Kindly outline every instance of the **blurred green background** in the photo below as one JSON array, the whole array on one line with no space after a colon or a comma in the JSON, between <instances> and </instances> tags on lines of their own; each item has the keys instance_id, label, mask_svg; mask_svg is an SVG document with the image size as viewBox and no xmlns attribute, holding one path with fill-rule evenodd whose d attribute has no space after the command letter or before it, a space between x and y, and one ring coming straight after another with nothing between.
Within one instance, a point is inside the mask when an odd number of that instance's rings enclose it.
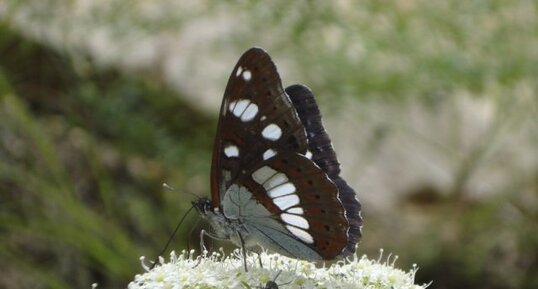
<instances>
[{"instance_id":1,"label":"blurred green background","mask_svg":"<svg viewBox=\"0 0 538 289\"><path fill-rule=\"evenodd\" d=\"M63 0L29 1L0 0L0 273L0 288L89 288L95 281L103 288L123 287L141 270L139 257L155 258L193 198L188 194L208 195L211 150L220 102L228 76L240 55L251 46L263 46L273 56L285 85L301 82L313 88L343 167L343 175L357 191L363 206L364 236L357 252L377 259L379 248L400 256L397 266L406 269L418 264L417 283L433 282L432 288L538 288L538 4L531 0L509 1L443 1L411 0L387 1L274 1L262 5L252 1L203 1ZM181 229L171 248L178 251L187 248L190 231L199 229L194 213ZM161 188L163 181L177 188L175 193Z\"/></svg>"}]
</instances>

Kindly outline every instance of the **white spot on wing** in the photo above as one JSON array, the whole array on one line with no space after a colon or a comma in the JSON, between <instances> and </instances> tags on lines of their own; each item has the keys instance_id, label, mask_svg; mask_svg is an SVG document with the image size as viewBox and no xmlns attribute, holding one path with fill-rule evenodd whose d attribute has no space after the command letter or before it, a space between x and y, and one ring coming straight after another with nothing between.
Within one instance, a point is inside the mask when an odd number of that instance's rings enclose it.
<instances>
[{"instance_id":1,"label":"white spot on wing","mask_svg":"<svg viewBox=\"0 0 538 289\"><path fill-rule=\"evenodd\" d=\"M240 66L239 66L236 72L236 77L237 77L243 72L243 68Z\"/></svg>"},{"instance_id":2,"label":"white spot on wing","mask_svg":"<svg viewBox=\"0 0 538 289\"><path fill-rule=\"evenodd\" d=\"M266 116L262 116L260 119L261 121L265 121L266 120Z\"/></svg>"},{"instance_id":3,"label":"white spot on wing","mask_svg":"<svg viewBox=\"0 0 538 289\"><path fill-rule=\"evenodd\" d=\"M294 193L296 190L295 186L291 183L290 184L289 182L273 188L268 191L267 193L271 198L275 198L286 195Z\"/></svg>"},{"instance_id":4,"label":"white spot on wing","mask_svg":"<svg viewBox=\"0 0 538 289\"><path fill-rule=\"evenodd\" d=\"M309 159L313 158L312 157L312 155L311 151L307 150L305 154L305 157Z\"/></svg>"},{"instance_id":5,"label":"white spot on wing","mask_svg":"<svg viewBox=\"0 0 538 289\"><path fill-rule=\"evenodd\" d=\"M286 227L291 233L304 242L310 244L314 243L313 237L307 232L306 231L292 226L286 225Z\"/></svg>"},{"instance_id":6,"label":"white spot on wing","mask_svg":"<svg viewBox=\"0 0 538 289\"><path fill-rule=\"evenodd\" d=\"M239 148L237 146L233 145L227 145L224 149L224 154L228 157L238 157L239 155Z\"/></svg>"},{"instance_id":7,"label":"white spot on wing","mask_svg":"<svg viewBox=\"0 0 538 289\"><path fill-rule=\"evenodd\" d=\"M293 214L300 215L304 214L304 210L300 207L293 207L295 208L291 208L285 211L288 213Z\"/></svg>"},{"instance_id":8,"label":"white spot on wing","mask_svg":"<svg viewBox=\"0 0 538 289\"><path fill-rule=\"evenodd\" d=\"M262 132L262 136L266 139L274 141L278 140L281 136L282 135L282 131L279 126L273 123L271 123L264 128Z\"/></svg>"},{"instance_id":9,"label":"white spot on wing","mask_svg":"<svg viewBox=\"0 0 538 289\"><path fill-rule=\"evenodd\" d=\"M233 110L233 114L237 117L239 117L242 115L246 108L250 103L250 101L248 100L244 100L244 99L238 101Z\"/></svg>"},{"instance_id":10,"label":"white spot on wing","mask_svg":"<svg viewBox=\"0 0 538 289\"><path fill-rule=\"evenodd\" d=\"M288 195L276 198L273 199L273 203L277 206L282 210L286 210L288 208L296 205L300 203L299 197L295 194L290 194L292 195Z\"/></svg>"},{"instance_id":11,"label":"white spot on wing","mask_svg":"<svg viewBox=\"0 0 538 289\"><path fill-rule=\"evenodd\" d=\"M246 109L244 111L241 116L241 121L246 122L247 122L253 119L257 115L258 111L258 106L255 104L254 103L250 103Z\"/></svg>"},{"instance_id":12,"label":"white spot on wing","mask_svg":"<svg viewBox=\"0 0 538 289\"><path fill-rule=\"evenodd\" d=\"M230 101L229 108L228 106L230 112L233 112L234 108L236 107L234 106L238 103L235 101L231 102Z\"/></svg>"},{"instance_id":13,"label":"white spot on wing","mask_svg":"<svg viewBox=\"0 0 538 289\"><path fill-rule=\"evenodd\" d=\"M263 160L265 160L269 159L277 154L273 149L267 149L263 154Z\"/></svg>"},{"instance_id":14,"label":"white spot on wing","mask_svg":"<svg viewBox=\"0 0 538 289\"><path fill-rule=\"evenodd\" d=\"M270 179L265 182L264 181L263 187L267 190L269 190L275 187L285 183L288 182L288 179L285 174L281 173L276 173L278 174L273 175Z\"/></svg>"},{"instance_id":15,"label":"white spot on wing","mask_svg":"<svg viewBox=\"0 0 538 289\"><path fill-rule=\"evenodd\" d=\"M252 177L255 182L259 184L262 184L266 182L266 181L277 173L278 172L268 166L263 166L257 170L252 173Z\"/></svg>"},{"instance_id":16,"label":"white spot on wing","mask_svg":"<svg viewBox=\"0 0 538 289\"><path fill-rule=\"evenodd\" d=\"M252 77L252 74L250 70L245 70L242 75L244 80L246 81L250 81Z\"/></svg>"},{"instance_id":17,"label":"white spot on wing","mask_svg":"<svg viewBox=\"0 0 538 289\"><path fill-rule=\"evenodd\" d=\"M284 213L279 217L286 223L290 225L304 229L309 229L309 224L307 220L304 217L290 214Z\"/></svg>"}]
</instances>

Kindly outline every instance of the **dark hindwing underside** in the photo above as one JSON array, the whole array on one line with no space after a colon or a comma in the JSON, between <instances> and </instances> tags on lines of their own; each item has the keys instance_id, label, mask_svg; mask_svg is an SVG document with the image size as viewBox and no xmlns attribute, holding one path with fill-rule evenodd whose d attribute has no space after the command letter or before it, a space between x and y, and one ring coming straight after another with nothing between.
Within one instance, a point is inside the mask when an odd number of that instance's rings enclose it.
<instances>
[{"instance_id":1,"label":"dark hindwing underside","mask_svg":"<svg viewBox=\"0 0 538 289\"><path fill-rule=\"evenodd\" d=\"M234 181L251 171L265 159L284 151L290 151L304 154L307 147L305 131L289 98L285 93L275 66L267 53L259 48L253 48L244 53L233 70L229 79L221 107L220 116L214 147L211 177L212 193L212 202L214 206L218 206L225 191Z\"/></svg>"},{"instance_id":2,"label":"dark hindwing underside","mask_svg":"<svg viewBox=\"0 0 538 289\"><path fill-rule=\"evenodd\" d=\"M355 252L356 243L360 240L362 220L360 214L361 205L356 198L356 192L348 185L344 179L339 176L340 172L340 166L328 135L325 130L322 124L321 115L313 94L310 89L303 85L293 85L286 88L286 92L289 96L294 105L300 119L305 128L307 135L308 149L312 154L311 159L325 172L338 188L339 193L339 197L346 211L346 216L350 226L348 231L349 239L348 243L341 255L346 256Z\"/></svg>"}]
</instances>

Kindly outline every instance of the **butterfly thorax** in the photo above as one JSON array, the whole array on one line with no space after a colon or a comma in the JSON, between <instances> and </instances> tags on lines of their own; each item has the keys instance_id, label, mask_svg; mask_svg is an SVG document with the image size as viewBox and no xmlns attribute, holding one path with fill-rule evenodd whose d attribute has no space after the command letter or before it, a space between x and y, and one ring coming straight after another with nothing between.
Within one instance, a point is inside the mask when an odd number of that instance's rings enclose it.
<instances>
[{"instance_id":1,"label":"butterfly thorax","mask_svg":"<svg viewBox=\"0 0 538 289\"><path fill-rule=\"evenodd\" d=\"M213 207L210 200L206 198L202 198L193 203L193 205L204 219L206 219L210 225L213 231L214 237L221 239L232 241L236 246L241 246L241 239L239 233L246 243L245 247L251 247L255 245L250 242L249 233L243 224L242 219L233 217L231 218L227 217L219 207Z\"/></svg>"}]
</instances>

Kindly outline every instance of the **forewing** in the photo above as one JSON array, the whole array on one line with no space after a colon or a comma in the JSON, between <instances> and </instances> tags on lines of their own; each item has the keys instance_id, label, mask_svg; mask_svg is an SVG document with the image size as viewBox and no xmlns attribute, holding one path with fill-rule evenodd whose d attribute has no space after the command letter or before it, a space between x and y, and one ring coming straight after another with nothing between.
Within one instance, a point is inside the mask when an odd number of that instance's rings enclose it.
<instances>
[{"instance_id":1,"label":"forewing","mask_svg":"<svg viewBox=\"0 0 538 289\"><path fill-rule=\"evenodd\" d=\"M285 150L305 154L307 147L306 134L292 103L282 87L281 81L274 64L267 53L259 48L252 48L242 55L232 72L228 82L221 107L218 127L214 145L211 175L212 202L215 207L219 206L223 195L233 182L262 162Z\"/></svg>"}]
</instances>

